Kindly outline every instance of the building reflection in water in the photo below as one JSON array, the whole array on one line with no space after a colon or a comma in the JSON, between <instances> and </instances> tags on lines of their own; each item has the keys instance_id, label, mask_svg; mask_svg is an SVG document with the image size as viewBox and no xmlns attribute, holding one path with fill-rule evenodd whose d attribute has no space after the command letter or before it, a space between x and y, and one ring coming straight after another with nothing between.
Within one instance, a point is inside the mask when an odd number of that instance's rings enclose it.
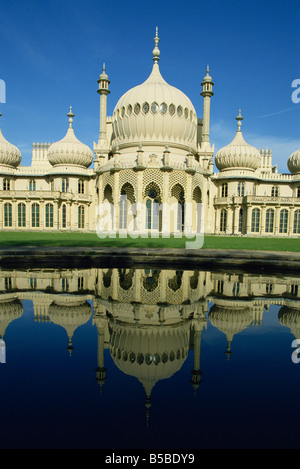
<instances>
[{"instance_id":1,"label":"building reflection in water","mask_svg":"<svg viewBox=\"0 0 300 469\"><path fill-rule=\"evenodd\" d=\"M278 318L280 324L290 329L295 338L300 338L300 290L298 277L276 277L248 274L234 274L200 271L186 271L139 269L111 269L65 270L46 269L21 271L0 271L0 339L5 340L5 333L10 324L23 316L23 300L32 300L35 322L51 322L66 330L66 346L71 356L73 349L72 341L75 330L92 319L92 324L96 326L98 335L96 379L101 391L107 377L103 350L108 349L115 364L123 373L137 378L145 389L145 403L147 420L149 416L152 389L158 381L169 378L182 368L190 350L193 350L193 368L191 372L191 384L195 393L200 385L202 372L200 362L201 336L208 322L226 336L227 348L225 352L229 360L233 347L234 337L249 326L261 326L264 311L272 304L280 306Z\"/></svg>"}]
</instances>

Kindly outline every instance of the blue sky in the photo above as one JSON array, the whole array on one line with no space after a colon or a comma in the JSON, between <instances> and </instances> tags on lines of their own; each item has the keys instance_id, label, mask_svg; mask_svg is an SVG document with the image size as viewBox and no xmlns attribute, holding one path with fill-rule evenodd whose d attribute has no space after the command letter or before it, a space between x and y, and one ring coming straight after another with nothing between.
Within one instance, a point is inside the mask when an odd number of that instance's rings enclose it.
<instances>
[{"instance_id":1,"label":"blue sky","mask_svg":"<svg viewBox=\"0 0 300 469\"><path fill-rule=\"evenodd\" d=\"M211 140L217 150L232 141L236 128L235 118L240 107L244 118L242 129L247 142L259 148L272 148L274 162L282 172L288 172L286 162L290 154L300 147L300 105L292 102L292 80L300 79L299 38L300 2L291 0L287 2L275 0L228 0L142 1L50 0L46 2L34 0L1 0L0 31L0 78L6 82L6 104L0 104L2 130L5 137L21 149L23 166L30 163L32 142L55 142L65 135L67 127L67 112L71 104L75 113L74 126L77 137L91 147L98 138L99 126L99 96L97 92L97 81L104 61L109 76L111 93L108 97L108 113L111 114L120 96L129 89L143 82L151 72L155 27L159 27L160 68L162 75L168 83L182 90L192 101L199 117L202 117L201 83L208 63L215 84L211 107Z\"/></svg>"}]
</instances>

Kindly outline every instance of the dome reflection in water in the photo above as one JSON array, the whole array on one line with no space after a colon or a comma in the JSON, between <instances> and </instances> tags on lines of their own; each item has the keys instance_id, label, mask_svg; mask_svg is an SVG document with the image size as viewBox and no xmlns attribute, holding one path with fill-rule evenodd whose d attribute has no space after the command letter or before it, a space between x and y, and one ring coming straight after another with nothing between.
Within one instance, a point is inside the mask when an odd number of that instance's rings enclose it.
<instances>
[{"instance_id":1,"label":"dome reflection in water","mask_svg":"<svg viewBox=\"0 0 300 469\"><path fill-rule=\"evenodd\" d=\"M1 431L1 447L164 448L258 447L295 447L298 403L297 394L299 370L292 360L292 341L300 337L300 293L298 276L277 276L219 272L121 268L58 270L54 269L0 270L0 338L5 347L6 361L0 363L2 407L2 417L6 424Z\"/></svg>"}]
</instances>

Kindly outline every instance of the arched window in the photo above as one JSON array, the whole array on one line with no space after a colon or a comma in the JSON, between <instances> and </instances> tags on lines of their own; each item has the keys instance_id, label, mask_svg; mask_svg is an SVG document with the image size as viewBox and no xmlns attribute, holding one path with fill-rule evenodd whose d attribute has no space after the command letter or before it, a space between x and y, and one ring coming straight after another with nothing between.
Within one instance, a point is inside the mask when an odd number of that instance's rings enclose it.
<instances>
[{"instance_id":1,"label":"arched window","mask_svg":"<svg viewBox=\"0 0 300 469\"><path fill-rule=\"evenodd\" d=\"M78 181L78 193L83 194L84 194L84 180L80 179Z\"/></svg>"},{"instance_id":2,"label":"arched window","mask_svg":"<svg viewBox=\"0 0 300 469\"><path fill-rule=\"evenodd\" d=\"M64 203L62 206L62 228L66 228L66 206Z\"/></svg>"},{"instance_id":3,"label":"arched window","mask_svg":"<svg viewBox=\"0 0 300 469\"><path fill-rule=\"evenodd\" d=\"M297 189L297 198L300 198L300 185Z\"/></svg>"},{"instance_id":4,"label":"arched window","mask_svg":"<svg viewBox=\"0 0 300 469\"><path fill-rule=\"evenodd\" d=\"M185 208L185 204L184 193L182 190L179 195L178 205L177 210L177 229L178 231L182 231L184 230Z\"/></svg>"},{"instance_id":5,"label":"arched window","mask_svg":"<svg viewBox=\"0 0 300 469\"><path fill-rule=\"evenodd\" d=\"M34 180L30 180L29 183L29 191L35 191L36 189L36 181Z\"/></svg>"},{"instance_id":6,"label":"arched window","mask_svg":"<svg viewBox=\"0 0 300 469\"><path fill-rule=\"evenodd\" d=\"M26 225L26 207L24 203L19 203L18 206L18 227L25 227Z\"/></svg>"},{"instance_id":7,"label":"arched window","mask_svg":"<svg viewBox=\"0 0 300 469\"><path fill-rule=\"evenodd\" d=\"M239 211L239 220L238 231L241 232L243 231L243 210L242 207Z\"/></svg>"},{"instance_id":8,"label":"arched window","mask_svg":"<svg viewBox=\"0 0 300 469\"><path fill-rule=\"evenodd\" d=\"M10 190L10 180L6 178L4 178L3 181L3 189L4 191L8 190L6 191Z\"/></svg>"},{"instance_id":9,"label":"arched window","mask_svg":"<svg viewBox=\"0 0 300 469\"><path fill-rule=\"evenodd\" d=\"M223 183L221 187L221 197L227 197L228 195L228 185L227 183Z\"/></svg>"},{"instance_id":10,"label":"arched window","mask_svg":"<svg viewBox=\"0 0 300 469\"><path fill-rule=\"evenodd\" d=\"M45 207L45 224L46 228L53 228L53 204L49 203L47 203Z\"/></svg>"},{"instance_id":11,"label":"arched window","mask_svg":"<svg viewBox=\"0 0 300 469\"><path fill-rule=\"evenodd\" d=\"M159 213L160 203L159 199L160 195L159 193L159 189L154 183L150 183L145 189L146 201L146 229L157 230L159 229Z\"/></svg>"},{"instance_id":12,"label":"arched window","mask_svg":"<svg viewBox=\"0 0 300 469\"><path fill-rule=\"evenodd\" d=\"M84 212L84 208L83 206L79 206L78 209L78 228L84 228L84 218L85 214Z\"/></svg>"},{"instance_id":13,"label":"arched window","mask_svg":"<svg viewBox=\"0 0 300 469\"><path fill-rule=\"evenodd\" d=\"M12 204L8 203L5 203L4 206L4 226L7 227L12 227Z\"/></svg>"},{"instance_id":14,"label":"arched window","mask_svg":"<svg viewBox=\"0 0 300 469\"><path fill-rule=\"evenodd\" d=\"M251 231L254 232L259 232L260 226L260 209L256 208L252 210L252 216Z\"/></svg>"},{"instance_id":15,"label":"arched window","mask_svg":"<svg viewBox=\"0 0 300 469\"><path fill-rule=\"evenodd\" d=\"M123 190L121 193L119 207L119 228L122 229L126 229L127 227L127 196L125 191Z\"/></svg>"},{"instance_id":16,"label":"arched window","mask_svg":"<svg viewBox=\"0 0 300 469\"><path fill-rule=\"evenodd\" d=\"M220 219L220 232L224 232L226 231L227 219L227 210L223 209L221 210Z\"/></svg>"},{"instance_id":17,"label":"arched window","mask_svg":"<svg viewBox=\"0 0 300 469\"><path fill-rule=\"evenodd\" d=\"M155 199L148 198L146 202L146 229L158 230L159 228L159 203L158 199L154 198Z\"/></svg>"},{"instance_id":18,"label":"arched window","mask_svg":"<svg viewBox=\"0 0 300 469\"><path fill-rule=\"evenodd\" d=\"M31 209L32 227L39 227L40 225L40 217L39 204L35 203L33 203Z\"/></svg>"},{"instance_id":19,"label":"arched window","mask_svg":"<svg viewBox=\"0 0 300 469\"><path fill-rule=\"evenodd\" d=\"M284 209L280 211L280 219L279 232L282 233L287 233L288 229L288 210L286 209Z\"/></svg>"},{"instance_id":20,"label":"arched window","mask_svg":"<svg viewBox=\"0 0 300 469\"><path fill-rule=\"evenodd\" d=\"M63 178L62 181L62 192L68 192L69 188L69 179L67 178Z\"/></svg>"},{"instance_id":21,"label":"arched window","mask_svg":"<svg viewBox=\"0 0 300 469\"><path fill-rule=\"evenodd\" d=\"M278 186L274 186L272 187L271 196L274 197L278 197L279 195L279 188Z\"/></svg>"},{"instance_id":22,"label":"arched window","mask_svg":"<svg viewBox=\"0 0 300 469\"><path fill-rule=\"evenodd\" d=\"M266 233L272 233L274 230L274 210L272 209L268 209L266 212L266 224L265 229Z\"/></svg>"},{"instance_id":23,"label":"arched window","mask_svg":"<svg viewBox=\"0 0 300 469\"><path fill-rule=\"evenodd\" d=\"M243 182L239 182L238 185L238 196L243 197L244 197L245 193L245 183Z\"/></svg>"},{"instance_id":24,"label":"arched window","mask_svg":"<svg viewBox=\"0 0 300 469\"><path fill-rule=\"evenodd\" d=\"M293 230L294 234L299 234L300 232L300 209L297 209L294 214L294 228Z\"/></svg>"}]
</instances>

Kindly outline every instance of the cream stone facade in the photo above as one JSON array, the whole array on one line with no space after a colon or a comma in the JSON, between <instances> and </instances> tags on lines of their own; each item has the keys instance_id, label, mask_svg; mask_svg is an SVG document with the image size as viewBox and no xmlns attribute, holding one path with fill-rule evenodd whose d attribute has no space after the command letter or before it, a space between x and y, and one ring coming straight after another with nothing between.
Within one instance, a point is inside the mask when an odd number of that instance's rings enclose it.
<instances>
[{"instance_id":1,"label":"cream stone facade","mask_svg":"<svg viewBox=\"0 0 300 469\"><path fill-rule=\"evenodd\" d=\"M237 117L237 130L232 142L216 153L210 141L210 105L214 84L208 68L202 83L203 115L200 119L191 101L184 93L167 83L161 75L158 63L160 58L158 31L155 31L152 72L145 82L127 91L117 102L112 116L107 116L107 100L110 82L104 66L98 80L100 100L100 121L99 136L92 150L76 138L73 127L73 111L68 112L69 127L64 138L56 143L33 143L31 166L21 166L21 152L0 133L0 230L36 230L97 232L104 235L113 232L157 235L164 234L196 233L265 236L300 236L300 150L294 152L288 159L289 174L280 174L272 162L272 150L259 150L244 141L241 128L243 118L240 111Z\"/></svg>"}]
</instances>

